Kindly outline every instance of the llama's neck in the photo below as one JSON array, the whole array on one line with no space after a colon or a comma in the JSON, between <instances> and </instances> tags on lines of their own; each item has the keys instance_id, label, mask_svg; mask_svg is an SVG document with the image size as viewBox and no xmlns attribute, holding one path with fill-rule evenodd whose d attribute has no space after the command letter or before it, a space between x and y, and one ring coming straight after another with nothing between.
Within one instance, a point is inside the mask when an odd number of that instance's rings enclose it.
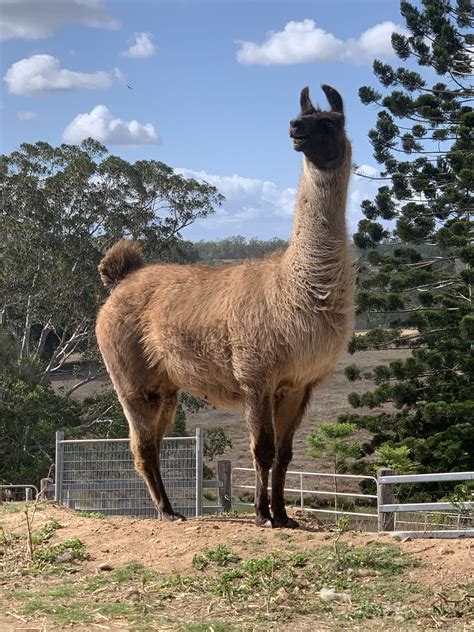
<instances>
[{"instance_id":1,"label":"llama's neck","mask_svg":"<svg viewBox=\"0 0 474 632\"><path fill-rule=\"evenodd\" d=\"M341 284L347 272L348 260L348 241L345 214L351 163L351 148L348 141L342 165L333 170L323 171L317 168L304 157L302 174L296 202L292 236L285 256L287 277L289 282L296 292L321 299L329 292L334 296L334 289L338 295L337 286Z\"/></svg>"}]
</instances>

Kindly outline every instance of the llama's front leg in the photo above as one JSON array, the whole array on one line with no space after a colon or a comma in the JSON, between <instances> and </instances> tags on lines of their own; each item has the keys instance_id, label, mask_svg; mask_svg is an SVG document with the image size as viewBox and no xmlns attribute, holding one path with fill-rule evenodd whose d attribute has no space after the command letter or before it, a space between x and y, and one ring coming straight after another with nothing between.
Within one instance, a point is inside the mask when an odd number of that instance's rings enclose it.
<instances>
[{"instance_id":1,"label":"llama's front leg","mask_svg":"<svg viewBox=\"0 0 474 632\"><path fill-rule=\"evenodd\" d=\"M292 447L294 434L301 421L311 393L311 388L309 387L303 391L291 392L276 398L274 423L275 431L276 455L272 471L272 496L271 505L273 516L272 523L273 527L298 528L298 522L288 517L285 506L284 492L286 473L292 458Z\"/></svg>"},{"instance_id":2,"label":"llama's front leg","mask_svg":"<svg viewBox=\"0 0 474 632\"><path fill-rule=\"evenodd\" d=\"M246 419L250 434L251 445L256 473L256 489L255 494L256 526L272 527L272 521L269 506L268 487L269 471L272 466L275 452L274 434L272 420L272 403L269 396L262 396L251 394L246 401Z\"/></svg>"}]
</instances>

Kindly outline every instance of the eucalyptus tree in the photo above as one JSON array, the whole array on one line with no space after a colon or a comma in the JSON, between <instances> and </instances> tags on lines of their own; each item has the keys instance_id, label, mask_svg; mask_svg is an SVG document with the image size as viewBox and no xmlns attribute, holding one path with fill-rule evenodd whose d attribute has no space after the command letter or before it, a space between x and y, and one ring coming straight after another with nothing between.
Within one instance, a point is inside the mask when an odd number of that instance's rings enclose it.
<instances>
[{"instance_id":1,"label":"eucalyptus tree","mask_svg":"<svg viewBox=\"0 0 474 632\"><path fill-rule=\"evenodd\" d=\"M46 384L73 354L80 352L84 358L95 352L94 322L97 308L103 296L96 268L105 250L121 237L129 236L142 241L148 261L193 260L198 255L181 236L181 231L198 219L211 214L224 199L213 186L177 174L166 164L153 160L141 160L132 164L108 153L106 147L89 138L80 145L62 145L56 148L44 142L21 145L19 149L0 158L2 209L0 228L2 252L1 295L3 332L13 341L13 351L22 375L31 381ZM88 381L95 377L97 371L92 371L83 380Z\"/></svg>"}]
</instances>

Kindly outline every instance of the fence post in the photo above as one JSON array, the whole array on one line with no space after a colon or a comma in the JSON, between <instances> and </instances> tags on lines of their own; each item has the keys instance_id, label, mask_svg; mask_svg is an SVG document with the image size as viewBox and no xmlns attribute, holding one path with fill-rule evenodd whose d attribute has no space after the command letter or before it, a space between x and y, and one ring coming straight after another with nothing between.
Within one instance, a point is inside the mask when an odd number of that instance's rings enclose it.
<instances>
[{"instance_id":1,"label":"fence post","mask_svg":"<svg viewBox=\"0 0 474 632\"><path fill-rule=\"evenodd\" d=\"M40 481L40 497L47 500L50 500L52 495L51 491L51 487L53 483L53 479L49 478L42 478Z\"/></svg>"},{"instance_id":2,"label":"fence post","mask_svg":"<svg viewBox=\"0 0 474 632\"><path fill-rule=\"evenodd\" d=\"M389 468L382 468L377 470L377 491L378 525L379 531L384 532L394 531L395 523L395 512L380 512L379 506L385 504L394 504L393 484L380 483L380 477L385 476L390 476L395 474L394 470Z\"/></svg>"},{"instance_id":3,"label":"fence post","mask_svg":"<svg viewBox=\"0 0 474 632\"><path fill-rule=\"evenodd\" d=\"M59 431L56 434L56 446L55 469L55 495L54 500L59 503L62 501L63 465L64 465L63 454L63 447L62 442L64 439L64 433Z\"/></svg>"},{"instance_id":4,"label":"fence post","mask_svg":"<svg viewBox=\"0 0 474 632\"><path fill-rule=\"evenodd\" d=\"M303 474L304 473L300 472L300 508L303 509L304 509L304 504L303 485Z\"/></svg>"},{"instance_id":5,"label":"fence post","mask_svg":"<svg viewBox=\"0 0 474 632\"><path fill-rule=\"evenodd\" d=\"M230 511L232 506L231 474L231 460L219 460L217 463L217 476L218 480L222 481L222 487L218 488L219 503L222 507L224 512Z\"/></svg>"},{"instance_id":6,"label":"fence post","mask_svg":"<svg viewBox=\"0 0 474 632\"><path fill-rule=\"evenodd\" d=\"M203 504L203 435L201 427L196 427L196 516L201 516L203 512L202 508Z\"/></svg>"},{"instance_id":7,"label":"fence post","mask_svg":"<svg viewBox=\"0 0 474 632\"><path fill-rule=\"evenodd\" d=\"M32 488L28 487L26 487L25 490L25 500L26 502L30 502L32 499Z\"/></svg>"}]
</instances>

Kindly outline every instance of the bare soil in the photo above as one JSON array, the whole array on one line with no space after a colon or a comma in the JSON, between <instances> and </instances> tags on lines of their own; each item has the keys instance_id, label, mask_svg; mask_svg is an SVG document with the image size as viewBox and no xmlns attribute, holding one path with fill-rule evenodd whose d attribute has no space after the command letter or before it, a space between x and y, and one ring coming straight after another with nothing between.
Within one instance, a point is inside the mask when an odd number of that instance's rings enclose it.
<instances>
[{"instance_id":1,"label":"bare soil","mask_svg":"<svg viewBox=\"0 0 474 632\"><path fill-rule=\"evenodd\" d=\"M393 562L385 555L395 547L392 537L354 532L338 533L302 512L294 512L302 526L297 530L274 530L254 527L252 516L215 516L171 523L115 517L103 519L81 516L66 508L43 502L35 513L32 529L34 534L52 520L60 525L44 547L78 538L85 547L85 559L59 565L34 566L26 560L27 525L23 506L12 512L13 505L0 507L0 554L0 630L4 632L16 630L183 630L187 631L260 630L407 630L431 629L472 630L474 595L474 544L472 540L409 540L395 543L403 565L393 574ZM225 582L247 582L246 574L239 576L236 569L250 568L249 564L262 564L262 556L283 560L288 568L257 576L254 593L243 598L238 591L232 597L215 590ZM220 545L233 553L240 562L210 563L208 568L200 569L196 560L205 559L207 549L219 550ZM320 595L320 578L324 574L324 587L346 595L345 600L324 603ZM154 572L152 579L140 569L124 583L118 575L132 563ZM359 568L353 567L369 550L374 552ZM265 578L275 590L265 595ZM143 607L143 616L135 615L138 606ZM287 573L283 581L277 573Z\"/></svg>"}]
</instances>

